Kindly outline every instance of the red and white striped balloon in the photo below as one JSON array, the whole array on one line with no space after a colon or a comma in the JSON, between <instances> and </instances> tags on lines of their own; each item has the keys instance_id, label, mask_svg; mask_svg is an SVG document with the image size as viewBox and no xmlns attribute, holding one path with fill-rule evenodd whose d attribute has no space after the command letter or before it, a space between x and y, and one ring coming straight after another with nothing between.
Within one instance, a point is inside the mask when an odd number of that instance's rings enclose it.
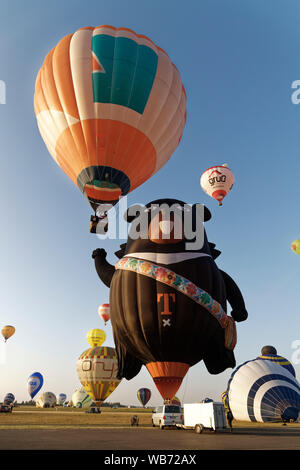
<instances>
[{"instance_id":1,"label":"red and white striped balloon","mask_svg":"<svg viewBox=\"0 0 300 470\"><path fill-rule=\"evenodd\" d=\"M218 201L220 206L221 206L224 198L232 188L234 183L234 176L231 170L229 169L227 163L222 165L214 166L207 169L202 175L200 179L200 183L203 190L210 196Z\"/></svg>"},{"instance_id":2,"label":"red and white striped balloon","mask_svg":"<svg viewBox=\"0 0 300 470\"><path fill-rule=\"evenodd\" d=\"M105 326L108 320L110 320L110 305L108 304L101 304L98 309L98 313L101 318L105 322Z\"/></svg>"}]
</instances>

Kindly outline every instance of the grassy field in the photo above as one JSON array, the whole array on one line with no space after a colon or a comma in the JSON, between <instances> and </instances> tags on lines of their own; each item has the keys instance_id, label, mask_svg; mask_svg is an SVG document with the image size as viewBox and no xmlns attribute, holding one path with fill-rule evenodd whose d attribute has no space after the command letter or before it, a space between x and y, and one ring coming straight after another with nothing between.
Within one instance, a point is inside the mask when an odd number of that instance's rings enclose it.
<instances>
[{"instance_id":1,"label":"grassy field","mask_svg":"<svg viewBox=\"0 0 300 470\"><path fill-rule=\"evenodd\" d=\"M152 410L140 408L134 409L122 408L114 409L105 407L101 409L101 414L87 414L84 410L60 407L49 409L44 409L33 407L22 406L14 409L12 413L0 413L0 429L7 428L16 428L63 427L119 427L130 426L130 420L132 415L138 415L139 419L139 426L148 427L152 426L151 422Z\"/></svg>"},{"instance_id":2,"label":"grassy field","mask_svg":"<svg viewBox=\"0 0 300 470\"><path fill-rule=\"evenodd\" d=\"M139 415L139 427L152 427L151 417L152 415L152 409L134 408L135 409L122 408L114 409L105 407L101 409L101 414L87 414L84 410L60 407L49 409L44 409L33 407L20 406L14 409L12 413L0 413L0 429L20 429L29 428L33 429L44 428L85 428L89 427L93 428L114 427L130 427L130 420L132 415ZM260 423L238 422L233 421L233 428L280 428L284 425L281 423ZM300 423L290 423L287 427L300 429Z\"/></svg>"}]
</instances>

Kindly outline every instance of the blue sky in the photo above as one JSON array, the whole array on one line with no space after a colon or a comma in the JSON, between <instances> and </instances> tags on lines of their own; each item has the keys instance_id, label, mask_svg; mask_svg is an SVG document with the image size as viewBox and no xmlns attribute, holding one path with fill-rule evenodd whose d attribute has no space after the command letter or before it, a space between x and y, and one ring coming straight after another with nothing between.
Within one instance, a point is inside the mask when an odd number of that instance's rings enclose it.
<instances>
[{"instance_id":1,"label":"blue sky","mask_svg":"<svg viewBox=\"0 0 300 470\"><path fill-rule=\"evenodd\" d=\"M7 362L0 365L0 401L6 392L13 392L19 400L27 399L26 379L33 371L40 371L46 380L43 389L69 395L80 385L76 375L76 359L88 345L84 336L92 328L104 328L107 335L106 344L113 346L111 326L105 328L97 313L98 305L108 301L109 291L98 280L91 257L92 250L102 245L106 250L111 263L120 240L100 241L89 233L90 208L80 192L53 161L39 135L33 109L35 78L46 54L63 37L81 27L108 24L127 27L146 35L166 51L179 69L187 94L187 122L179 148L160 172L130 195L128 203L145 203L160 197L177 197L189 203L204 202L212 213L212 220L205 225L208 237L222 252L217 264L234 278L243 292L250 318L238 326L237 364L258 355L263 344L273 344L283 356L292 358L292 342L300 338L300 295L299 282L300 258L290 250L291 241L300 237L300 187L298 180L300 169L300 105L291 104L292 82L300 78L299 42L300 3L296 0L200 0L159 0L62 1L2 0L0 16L0 79L6 83L6 105L0 105L0 202L1 216L0 251L1 271L0 326L14 324L17 332L6 345ZM191 369L177 395L186 402L199 400L207 396L217 399L225 388L232 369L217 376L210 376L201 362ZM235 173L236 184L221 208L202 191L199 184L200 175L208 167L226 162ZM151 406L162 400L145 368L131 382L123 381L109 399L137 405L136 390L144 385L152 390ZM294 365L299 377L300 365Z\"/></svg>"}]
</instances>

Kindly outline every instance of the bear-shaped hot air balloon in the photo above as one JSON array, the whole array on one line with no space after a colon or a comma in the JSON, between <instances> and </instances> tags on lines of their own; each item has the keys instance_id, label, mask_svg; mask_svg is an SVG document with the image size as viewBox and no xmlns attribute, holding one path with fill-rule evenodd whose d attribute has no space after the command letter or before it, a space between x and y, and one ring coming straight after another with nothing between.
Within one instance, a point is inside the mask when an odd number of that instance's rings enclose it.
<instances>
[{"instance_id":1,"label":"bear-shaped hot air balloon","mask_svg":"<svg viewBox=\"0 0 300 470\"><path fill-rule=\"evenodd\" d=\"M190 235L187 240L186 228L190 224L196 234L198 211L198 205L191 206L175 199L163 199L154 201L137 209L135 216L129 207L125 218L131 225L126 246L116 253L120 259L114 267L107 262L105 249L98 249L93 252L96 269L100 278L110 289L110 301L111 319L118 360L118 376L130 379L137 375L143 364L146 366L163 398L169 400L174 397L189 367L203 360L209 372L215 375L222 372L227 368L236 366L233 350L236 340L235 321L243 321L248 317L242 295L237 285L227 274L219 270L214 260L220 253L213 244L208 242L202 222L211 219L210 211L202 205L202 219L200 223L203 239L199 247L196 242L197 235ZM230 317L226 313L228 300L233 310ZM156 213L151 212L154 207ZM140 231L137 237L136 230Z\"/></svg>"}]
</instances>

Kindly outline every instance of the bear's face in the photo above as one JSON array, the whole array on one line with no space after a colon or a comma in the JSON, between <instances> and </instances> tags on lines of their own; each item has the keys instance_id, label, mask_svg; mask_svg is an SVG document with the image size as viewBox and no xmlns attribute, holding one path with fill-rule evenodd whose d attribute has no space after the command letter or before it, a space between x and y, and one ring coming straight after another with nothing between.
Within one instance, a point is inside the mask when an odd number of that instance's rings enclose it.
<instances>
[{"instance_id":1,"label":"bear's face","mask_svg":"<svg viewBox=\"0 0 300 470\"><path fill-rule=\"evenodd\" d=\"M179 200L173 199L160 199L148 203L146 206L133 206L126 212L125 219L131 224L125 254L159 253L169 253L186 254L185 258L194 257L196 253L205 253L210 254L209 246L205 232L203 222L209 220L211 216L210 212L205 206L198 204L191 206Z\"/></svg>"}]
</instances>

